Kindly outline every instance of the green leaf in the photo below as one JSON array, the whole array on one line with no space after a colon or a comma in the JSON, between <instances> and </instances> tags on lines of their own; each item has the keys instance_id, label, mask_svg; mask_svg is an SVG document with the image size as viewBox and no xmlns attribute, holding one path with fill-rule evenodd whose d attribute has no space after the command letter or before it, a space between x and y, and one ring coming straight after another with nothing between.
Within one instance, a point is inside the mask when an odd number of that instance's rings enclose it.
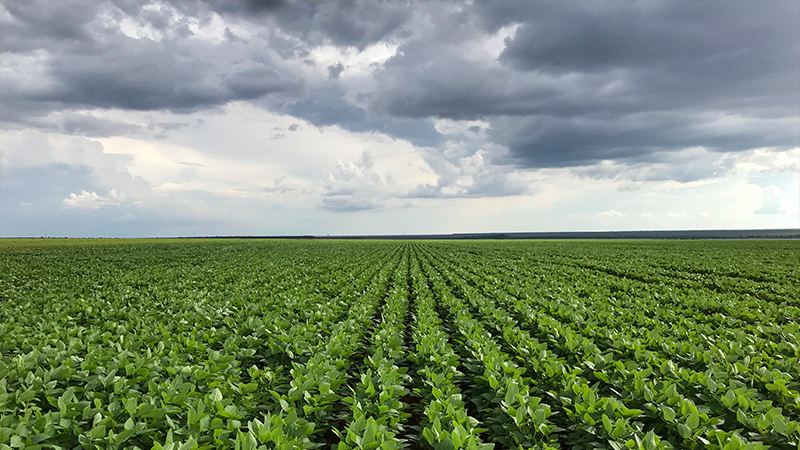
<instances>
[{"instance_id":1,"label":"green leaf","mask_svg":"<svg viewBox=\"0 0 800 450\"><path fill-rule=\"evenodd\" d=\"M242 417L238 415L225 410L223 410L216 413L220 416L224 418L231 419L239 420L243 418Z\"/></svg>"},{"instance_id":2,"label":"green leaf","mask_svg":"<svg viewBox=\"0 0 800 450\"><path fill-rule=\"evenodd\" d=\"M546 423L546 410L543 408L536 408L533 413L534 424L537 428L540 424L541 425Z\"/></svg>"},{"instance_id":3,"label":"green leaf","mask_svg":"<svg viewBox=\"0 0 800 450\"><path fill-rule=\"evenodd\" d=\"M30 440L34 443L38 443L48 439L51 437L49 434L41 433L30 437Z\"/></svg>"},{"instance_id":4,"label":"green leaf","mask_svg":"<svg viewBox=\"0 0 800 450\"><path fill-rule=\"evenodd\" d=\"M624 433L626 429L626 422L622 419L618 419L615 423L614 429L612 433L612 438L617 439L619 439Z\"/></svg>"},{"instance_id":5,"label":"green leaf","mask_svg":"<svg viewBox=\"0 0 800 450\"><path fill-rule=\"evenodd\" d=\"M191 450L196 449L197 445L196 441L192 438L193 439L190 439L185 443L179 447L179 450Z\"/></svg>"},{"instance_id":6,"label":"green leaf","mask_svg":"<svg viewBox=\"0 0 800 450\"><path fill-rule=\"evenodd\" d=\"M611 421L607 415L603 413L602 418L603 426L608 434L611 435L613 431L613 425Z\"/></svg>"},{"instance_id":7,"label":"green leaf","mask_svg":"<svg viewBox=\"0 0 800 450\"><path fill-rule=\"evenodd\" d=\"M29 402L31 400L36 397L36 391L32 388L27 390L26 390L19 395L19 401L23 403Z\"/></svg>"},{"instance_id":8,"label":"green leaf","mask_svg":"<svg viewBox=\"0 0 800 450\"><path fill-rule=\"evenodd\" d=\"M594 373L595 377L607 383L609 382L609 378L608 375L602 372L596 371L592 372Z\"/></svg>"},{"instance_id":9,"label":"green leaf","mask_svg":"<svg viewBox=\"0 0 800 450\"><path fill-rule=\"evenodd\" d=\"M218 388L216 388L212 391L211 396L211 400L215 402L220 401L224 398L221 392Z\"/></svg>"},{"instance_id":10,"label":"green leaf","mask_svg":"<svg viewBox=\"0 0 800 450\"><path fill-rule=\"evenodd\" d=\"M89 434L89 437L93 439L99 439L105 437L106 427L103 425L98 425L91 430Z\"/></svg>"},{"instance_id":11,"label":"green leaf","mask_svg":"<svg viewBox=\"0 0 800 450\"><path fill-rule=\"evenodd\" d=\"M739 438L734 434L731 438L729 442L723 447L723 450L738 450L742 447Z\"/></svg>"},{"instance_id":12,"label":"green leaf","mask_svg":"<svg viewBox=\"0 0 800 450\"><path fill-rule=\"evenodd\" d=\"M620 443L616 441L612 440L608 440L607 442L612 449L615 450L625 450L627 447L624 446Z\"/></svg>"},{"instance_id":13,"label":"green leaf","mask_svg":"<svg viewBox=\"0 0 800 450\"><path fill-rule=\"evenodd\" d=\"M457 449L461 447L462 445L462 439L460 435L459 434L457 429L454 429L451 433L451 438L453 442L454 447Z\"/></svg>"},{"instance_id":14,"label":"green leaf","mask_svg":"<svg viewBox=\"0 0 800 450\"><path fill-rule=\"evenodd\" d=\"M442 439L441 445L439 448L443 450L455 450L455 447L453 442L450 437L446 437L443 441Z\"/></svg>"},{"instance_id":15,"label":"green leaf","mask_svg":"<svg viewBox=\"0 0 800 450\"><path fill-rule=\"evenodd\" d=\"M738 408L737 409L736 413L737 421L743 425L747 426L748 425L750 421L745 413L742 409Z\"/></svg>"},{"instance_id":16,"label":"green leaf","mask_svg":"<svg viewBox=\"0 0 800 450\"><path fill-rule=\"evenodd\" d=\"M363 441L365 444L370 443L375 440L375 437L378 431L378 426L374 418L370 417L366 424L365 431L363 437Z\"/></svg>"},{"instance_id":17,"label":"green leaf","mask_svg":"<svg viewBox=\"0 0 800 450\"><path fill-rule=\"evenodd\" d=\"M786 434L787 430L787 426L785 421L784 421L782 417L778 416L773 419L773 424L775 431L779 433L780 434Z\"/></svg>"},{"instance_id":18,"label":"green leaf","mask_svg":"<svg viewBox=\"0 0 800 450\"><path fill-rule=\"evenodd\" d=\"M671 407L667 406L663 406L662 409L662 414L664 419L669 422L675 422L676 414L674 410Z\"/></svg>"},{"instance_id":19,"label":"green leaf","mask_svg":"<svg viewBox=\"0 0 800 450\"><path fill-rule=\"evenodd\" d=\"M680 422L677 426L678 432L684 439L688 439L692 437L692 429L686 425Z\"/></svg>"},{"instance_id":20,"label":"green leaf","mask_svg":"<svg viewBox=\"0 0 800 450\"><path fill-rule=\"evenodd\" d=\"M18 436L11 436L10 442L10 446L16 448L23 448L25 447L25 443L22 438L23 437L16 435Z\"/></svg>"},{"instance_id":21,"label":"green leaf","mask_svg":"<svg viewBox=\"0 0 800 450\"><path fill-rule=\"evenodd\" d=\"M130 429L132 430L125 430L118 434L115 439L116 444L122 444L134 434L134 430Z\"/></svg>"},{"instance_id":22,"label":"green leaf","mask_svg":"<svg viewBox=\"0 0 800 450\"><path fill-rule=\"evenodd\" d=\"M435 435L433 431L430 427L425 427L422 432L424 438L432 445L437 443Z\"/></svg>"},{"instance_id":23,"label":"green leaf","mask_svg":"<svg viewBox=\"0 0 800 450\"><path fill-rule=\"evenodd\" d=\"M7 442L11 436L14 430L11 428L0 427L0 442Z\"/></svg>"},{"instance_id":24,"label":"green leaf","mask_svg":"<svg viewBox=\"0 0 800 450\"><path fill-rule=\"evenodd\" d=\"M686 425L692 430L694 430L698 428L700 423L699 413L697 411L693 411L689 416L686 421Z\"/></svg>"},{"instance_id":25,"label":"green leaf","mask_svg":"<svg viewBox=\"0 0 800 450\"><path fill-rule=\"evenodd\" d=\"M645 450L657 450L657 446L655 433L651 430L645 435L645 437L643 441L643 445Z\"/></svg>"}]
</instances>

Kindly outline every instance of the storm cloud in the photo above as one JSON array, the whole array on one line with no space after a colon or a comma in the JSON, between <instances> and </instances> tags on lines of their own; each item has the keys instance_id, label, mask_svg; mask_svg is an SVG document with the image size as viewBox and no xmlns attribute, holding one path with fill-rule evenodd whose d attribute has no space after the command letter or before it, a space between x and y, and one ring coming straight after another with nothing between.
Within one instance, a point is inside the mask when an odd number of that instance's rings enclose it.
<instances>
[{"instance_id":1,"label":"storm cloud","mask_svg":"<svg viewBox=\"0 0 800 450\"><path fill-rule=\"evenodd\" d=\"M351 130L380 132L434 146L438 139L423 122L435 118L488 120L490 140L510 148L505 161L527 168L588 165L607 159L645 160L653 154L700 146L713 151L732 152L761 147L789 148L798 146L799 107L800 5L795 2L726 3L658 2L475 2L471 4L433 4L353 2L176 2L169 4L69 2L4 2L2 52L11 70L3 79L4 123L38 123L33 119L55 111L80 109L167 110L183 112L212 108L234 101L259 101L264 107L287 111L318 125L340 125ZM292 65L321 44L362 50L381 41L399 46L389 61L375 67L368 86L328 86ZM215 17L255 29L248 38L216 42L196 39L192 23L211 21ZM512 27L497 53L480 62L469 51L469 43L478 43ZM322 68L333 81L341 77L346 67L339 61ZM82 132L95 129L108 134L108 122L71 128ZM140 25L140 37L124 31L123 20ZM280 48L290 42L298 51L288 54ZM21 75L25 63L34 67L33 75ZM225 26L223 36L238 35Z\"/></svg>"},{"instance_id":2,"label":"storm cloud","mask_svg":"<svg viewBox=\"0 0 800 450\"><path fill-rule=\"evenodd\" d=\"M580 166L607 159L645 160L657 153L699 146L714 151L741 151L758 147L790 148L798 146L800 102L800 47L799 4L782 2L717 4L676 2L558 2L475 2L459 23L442 20L434 33L455 32L474 25L475 32L497 33L502 27L515 26L515 31L506 37L494 64L476 64L458 47L447 42L432 46L430 36L414 38L399 48L397 53L376 75L377 86L371 98L371 107L388 115L415 118L432 116L455 119L488 119L493 141L508 146L510 160L525 167Z\"/></svg>"}]
</instances>

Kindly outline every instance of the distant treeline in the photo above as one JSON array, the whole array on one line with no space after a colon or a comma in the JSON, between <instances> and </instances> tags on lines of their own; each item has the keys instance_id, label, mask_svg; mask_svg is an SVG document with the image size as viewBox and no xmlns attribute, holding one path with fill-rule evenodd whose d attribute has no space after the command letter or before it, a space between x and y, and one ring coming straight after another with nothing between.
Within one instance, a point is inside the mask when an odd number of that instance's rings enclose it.
<instances>
[{"instance_id":1,"label":"distant treeline","mask_svg":"<svg viewBox=\"0 0 800 450\"><path fill-rule=\"evenodd\" d=\"M649 231L580 231L558 232L516 232L494 233L464 233L442 234L392 235L345 235L325 236L309 235L287 236L214 236L196 237L200 239L218 238L259 239L394 239L417 240L449 240L492 239L800 239L800 229L747 229L745 230L671 230Z\"/></svg>"}]
</instances>

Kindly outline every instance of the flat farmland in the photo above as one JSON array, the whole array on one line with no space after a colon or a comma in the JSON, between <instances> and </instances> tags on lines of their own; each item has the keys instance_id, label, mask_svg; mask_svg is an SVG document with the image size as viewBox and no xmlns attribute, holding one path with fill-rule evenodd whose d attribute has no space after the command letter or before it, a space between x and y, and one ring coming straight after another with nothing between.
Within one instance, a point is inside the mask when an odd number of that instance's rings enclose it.
<instances>
[{"instance_id":1,"label":"flat farmland","mask_svg":"<svg viewBox=\"0 0 800 450\"><path fill-rule=\"evenodd\" d=\"M800 241L409 241L283 240L131 241L42 246L36 241L4 242L0 247L0 448L105 449L438 449L800 449Z\"/></svg>"}]
</instances>

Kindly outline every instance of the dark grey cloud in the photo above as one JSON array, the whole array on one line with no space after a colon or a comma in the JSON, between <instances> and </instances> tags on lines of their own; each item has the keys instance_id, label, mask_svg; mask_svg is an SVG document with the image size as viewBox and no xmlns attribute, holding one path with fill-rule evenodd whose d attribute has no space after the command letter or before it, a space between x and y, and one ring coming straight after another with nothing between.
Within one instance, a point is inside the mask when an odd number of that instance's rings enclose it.
<instances>
[{"instance_id":1,"label":"dark grey cloud","mask_svg":"<svg viewBox=\"0 0 800 450\"><path fill-rule=\"evenodd\" d=\"M460 51L451 51L446 38L431 42L431 37L457 27L447 20L437 22L436 32L405 42L375 77L377 84L369 101L374 113L413 118L485 119L490 123L488 137L512 150L502 162L530 168L590 165L605 159L632 161L652 160L655 155L701 145L712 151L733 152L761 147L791 148L800 145L800 4L793 2L746 3L672 2L474 2L459 14L459 27L493 33L505 26L518 25L516 32L506 39L496 65L479 64Z\"/></svg>"},{"instance_id":2,"label":"dark grey cloud","mask_svg":"<svg viewBox=\"0 0 800 450\"><path fill-rule=\"evenodd\" d=\"M91 29L92 23L98 14L99 6L92 3L54 2L33 1L13 1L3 2L0 6L4 11L3 17L11 20L3 20L3 31L0 35L0 51L5 52L26 52L42 48L50 48L55 44L77 51L89 52L94 48L96 41Z\"/></svg>"},{"instance_id":3,"label":"dark grey cloud","mask_svg":"<svg viewBox=\"0 0 800 450\"><path fill-rule=\"evenodd\" d=\"M183 113L218 107L232 101L256 101L263 107L298 111L298 117L310 120L317 126L339 124L348 130L382 132L428 144L434 143L438 135L430 123L388 118L368 118L365 110L338 99L331 101L327 86L309 94L306 80L289 71L268 54L273 51L288 59L307 57L311 46L329 43L363 48L397 31L411 16L413 6L403 3L374 4L363 2L291 2L284 4L269 2L176 2L156 10L141 2L98 3L94 2L16 2L3 2L1 7L5 9L1 50L7 55L44 50L49 56L42 61L41 80L32 86L27 75L17 78L5 78L0 86L4 128L15 124L82 134L104 136L115 134L111 122L90 124L86 121L71 127L52 122L51 112L81 109L166 110ZM227 28L225 45L214 45L187 39L193 33L181 31L191 17L208 22L213 11L229 19L243 20L264 26L263 41L249 45ZM108 15L118 21L123 19L164 32L162 40L132 39L123 33L118 23L108 23L100 15ZM345 67L340 63L332 66L329 73L336 79ZM116 129L119 134L131 133L133 125L120 123ZM285 29L283 34L274 33L271 27Z\"/></svg>"},{"instance_id":4,"label":"dark grey cloud","mask_svg":"<svg viewBox=\"0 0 800 450\"><path fill-rule=\"evenodd\" d=\"M593 7L550 10L525 22L507 42L499 61L523 71L558 74L583 73L603 74L624 71L630 74L631 91L641 103L660 109L681 107L728 108L760 106L749 102L754 96L765 107L797 107L797 59L800 54L799 24L800 4L784 2L767 2L759 4L737 2L724 6L701 2L644 4L631 2L611 4L599 11Z\"/></svg>"},{"instance_id":5,"label":"dark grey cloud","mask_svg":"<svg viewBox=\"0 0 800 450\"><path fill-rule=\"evenodd\" d=\"M473 139L477 136L444 136L433 127L433 119L482 120L489 125L469 128L488 144L509 148L505 157L492 159L492 164L526 168L590 166L606 159L631 164L662 161L687 148L701 146L715 152L736 152L760 147L791 148L800 145L800 2L524 2L520 1L453 3L449 2L175 1L157 8L139 1L101 2L4 1L0 42L4 68L19 65L0 82L2 127L31 127L89 136L135 133L142 125L97 118L82 111L113 109L185 113L216 108L233 101L244 101L305 120L318 127L336 125L350 131L383 133L423 147L441 148L446 141ZM347 78L336 81L349 63L315 66L312 51L321 44L360 50L378 42L398 46L397 53L384 63L375 63L365 82L348 87ZM225 28L220 43L196 38L192 29L193 20L205 25L221 17ZM517 27L496 50L495 60L483 55L485 41L505 27ZM122 32L122 20L159 32L160 39L134 39ZM503 184L498 179L484 180L486 190ZM157 131L162 135L171 129L167 123Z\"/></svg>"},{"instance_id":6,"label":"dark grey cloud","mask_svg":"<svg viewBox=\"0 0 800 450\"><path fill-rule=\"evenodd\" d=\"M5 116L0 129L5 130L16 130L28 128L38 129L44 131L73 135L99 137L105 137L142 133L147 127L143 125L116 120L78 112L66 111L62 113L56 112L45 117L32 115L15 117L11 120L6 121Z\"/></svg>"},{"instance_id":7,"label":"dark grey cloud","mask_svg":"<svg viewBox=\"0 0 800 450\"><path fill-rule=\"evenodd\" d=\"M283 69L264 52L255 52L240 41L221 45L190 39L172 26L189 20L168 7L157 11L145 9L142 2L126 3L10 1L2 3L3 31L0 42L5 65L30 60L36 61L35 70L18 70L12 75L5 75L1 87L4 122L29 122L31 117L43 118L51 112L78 109L168 110L176 112L188 112L216 107L237 100L250 101L272 96L287 98L303 97L305 81ZM167 30L160 40L130 38L123 33L119 22L108 21L107 15L119 20L129 19L141 25L146 24L157 30Z\"/></svg>"},{"instance_id":8,"label":"dark grey cloud","mask_svg":"<svg viewBox=\"0 0 800 450\"><path fill-rule=\"evenodd\" d=\"M301 118L318 127L337 125L347 130L355 132L377 132L386 134L399 139L403 139L420 146L433 146L441 144L445 139L435 128L432 122L426 118L417 119L402 117L398 118L384 115L373 115L367 109L359 107L348 101L343 97L347 94L339 87L326 86L310 91L306 98L287 104L283 107L283 111L295 117Z\"/></svg>"},{"instance_id":9,"label":"dark grey cloud","mask_svg":"<svg viewBox=\"0 0 800 450\"><path fill-rule=\"evenodd\" d=\"M405 2L317 1L259 1L207 1L202 9L196 4L179 1L174 4L190 11L201 9L211 10L225 17L231 16L261 24L268 21L290 35L296 36L308 45L319 45L328 43L339 46L350 46L362 49L374 43L404 34L404 26L411 20L415 9L413 4Z\"/></svg>"},{"instance_id":10,"label":"dark grey cloud","mask_svg":"<svg viewBox=\"0 0 800 450\"><path fill-rule=\"evenodd\" d=\"M170 131L202 124L198 122L156 121L151 117L146 117L144 121L138 122L131 122L109 118L89 113L66 110L62 112L52 112L46 116L36 115L23 115L15 117L11 120L2 122L0 129L5 130L20 130L28 128L68 135L98 138L118 136L147 136L159 139L167 136Z\"/></svg>"},{"instance_id":11,"label":"dark grey cloud","mask_svg":"<svg viewBox=\"0 0 800 450\"><path fill-rule=\"evenodd\" d=\"M334 79L338 79L343 71L344 71L344 67L342 63L341 62L336 64L327 67L328 71L328 74L329 78Z\"/></svg>"},{"instance_id":12,"label":"dark grey cloud","mask_svg":"<svg viewBox=\"0 0 800 450\"><path fill-rule=\"evenodd\" d=\"M492 121L492 128L488 133L493 140L509 147L511 151L502 161L524 167L563 167L589 165L605 160L635 162L656 162L667 154L694 147L702 147L713 152L737 152L763 147L775 147L787 149L800 145L798 134L800 120L793 123L769 120L757 121L745 127L735 123L724 125L725 115L721 114L715 118L723 122L714 129L710 124L716 119L693 115L688 111L675 112L657 112L605 117L556 117L543 115L520 117L501 117Z\"/></svg>"},{"instance_id":13,"label":"dark grey cloud","mask_svg":"<svg viewBox=\"0 0 800 450\"><path fill-rule=\"evenodd\" d=\"M251 100L275 93L285 93L295 96L303 91L303 82L268 68L246 68L240 71L233 70L227 73L215 73L213 62L194 54L181 58L174 49L162 43L141 39L115 48L108 48L106 53L86 55L54 55L48 67L49 83L35 90L29 89L14 80L3 86L4 103L20 110L28 109L115 108L131 110L167 110L186 112L218 106L234 100Z\"/></svg>"},{"instance_id":14,"label":"dark grey cloud","mask_svg":"<svg viewBox=\"0 0 800 450\"><path fill-rule=\"evenodd\" d=\"M227 101L234 100L251 100L260 98L272 93L287 93L293 97L302 94L304 86L303 82L299 80L295 80L279 73L275 70L267 68L253 68L239 72L223 75L223 83L224 87L229 90L232 95L227 96Z\"/></svg>"},{"instance_id":15,"label":"dark grey cloud","mask_svg":"<svg viewBox=\"0 0 800 450\"><path fill-rule=\"evenodd\" d=\"M232 42L245 42L245 40L233 33L230 28L226 27L224 32L224 36L227 41Z\"/></svg>"}]
</instances>

